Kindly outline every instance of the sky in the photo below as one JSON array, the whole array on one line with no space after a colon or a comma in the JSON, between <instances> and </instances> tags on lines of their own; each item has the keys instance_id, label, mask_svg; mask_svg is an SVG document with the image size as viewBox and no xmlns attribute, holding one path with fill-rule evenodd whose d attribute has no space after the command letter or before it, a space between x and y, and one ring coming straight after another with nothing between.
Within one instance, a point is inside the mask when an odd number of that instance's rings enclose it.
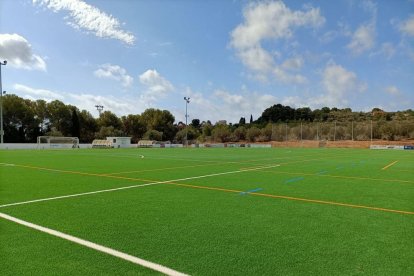
<instances>
[{"instance_id":1,"label":"sky","mask_svg":"<svg viewBox=\"0 0 414 276\"><path fill-rule=\"evenodd\" d=\"M3 91L29 99L58 100L88 110L94 117L99 115L94 105L100 105L119 116L142 113L147 107L168 110L176 117L176 122L185 121L185 97L190 97L188 108L189 119L236 122L242 117L258 119L264 109L278 103L296 108L301 107L319 108L324 107L350 108L354 111L368 111L375 107L390 111L414 109L414 0L359 1L355 0L286 1L160 0L0 0L0 61L7 60L7 66L1 66Z\"/></svg>"}]
</instances>

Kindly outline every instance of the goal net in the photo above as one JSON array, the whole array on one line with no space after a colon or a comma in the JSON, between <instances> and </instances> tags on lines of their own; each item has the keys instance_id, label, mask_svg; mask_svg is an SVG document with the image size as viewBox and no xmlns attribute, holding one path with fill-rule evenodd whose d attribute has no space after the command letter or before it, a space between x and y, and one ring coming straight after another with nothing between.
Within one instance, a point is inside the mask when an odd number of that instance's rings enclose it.
<instances>
[{"instance_id":1,"label":"goal net","mask_svg":"<svg viewBox=\"0 0 414 276\"><path fill-rule=\"evenodd\" d=\"M40 148L78 148L79 146L79 138L77 137L66 137L46 136L38 136L37 139L37 147Z\"/></svg>"}]
</instances>

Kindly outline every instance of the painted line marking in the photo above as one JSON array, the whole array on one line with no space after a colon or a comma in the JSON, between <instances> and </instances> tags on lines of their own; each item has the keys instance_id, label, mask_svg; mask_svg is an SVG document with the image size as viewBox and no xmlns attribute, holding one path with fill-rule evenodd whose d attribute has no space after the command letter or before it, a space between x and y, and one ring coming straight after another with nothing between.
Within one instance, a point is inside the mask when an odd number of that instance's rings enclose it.
<instances>
[{"instance_id":1,"label":"painted line marking","mask_svg":"<svg viewBox=\"0 0 414 276\"><path fill-rule=\"evenodd\" d=\"M398 160L395 161L382 168L381 170L385 170L392 166L398 162Z\"/></svg>"},{"instance_id":2,"label":"painted line marking","mask_svg":"<svg viewBox=\"0 0 414 276\"><path fill-rule=\"evenodd\" d=\"M327 173L329 171L324 170L322 171L321 171L315 174L318 175L322 175Z\"/></svg>"},{"instance_id":3,"label":"painted line marking","mask_svg":"<svg viewBox=\"0 0 414 276\"><path fill-rule=\"evenodd\" d=\"M240 195L244 195L252 193L263 190L262 188L256 188L254 189L253 189L246 191L240 193Z\"/></svg>"},{"instance_id":4,"label":"painted line marking","mask_svg":"<svg viewBox=\"0 0 414 276\"><path fill-rule=\"evenodd\" d=\"M105 246L98 244L55 230L35 224L19 219L3 213L0 213L0 217L6 220L8 220L16 223L39 231L74 243L81 245L100 252L122 259L133 263L162 273L167 275L178 276L183 276L188 274L185 274L159 264L142 259L128 254Z\"/></svg>"},{"instance_id":5,"label":"painted line marking","mask_svg":"<svg viewBox=\"0 0 414 276\"><path fill-rule=\"evenodd\" d=\"M244 171L257 170L264 169L267 167L265 166L256 166L254 167L240 168L240 171Z\"/></svg>"},{"instance_id":6,"label":"painted line marking","mask_svg":"<svg viewBox=\"0 0 414 276\"><path fill-rule=\"evenodd\" d=\"M0 165L5 166L15 166L15 164L7 163L0 163Z\"/></svg>"},{"instance_id":7,"label":"painted line marking","mask_svg":"<svg viewBox=\"0 0 414 276\"><path fill-rule=\"evenodd\" d=\"M410 211L397 210L378 207L369 206L352 204L337 202L320 200L294 197L281 195L266 194L262 193L253 192L249 194L251 195L265 197L273 198L290 200L321 204L332 205L355 208L364 209L395 213L403 214L414 215L414 212ZM203 189L219 191L227 192L232 193L242 193L243 191L228 189L212 187L187 184L174 183L170 183L170 185L186 187L199 189Z\"/></svg>"},{"instance_id":8,"label":"painted line marking","mask_svg":"<svg viewBox=\"0 0 414 276\"><path fill-rule=\"evenodd\" d=\"M275 165L270 165L266 167L246 169L247 170L240 170L225 172L211 174L191 177L184 178L172 180L161 181L157 181L149 183L126 186L115 188L100 190L88 192L73 194L53 197L38 199L26 201L12 203L0 205L0 208L33 203L53 200L69 198L82 196L102 193L111 192L115 191L142 187L163 184L167 184L173 182L185 181L195 179L206 178L216 176L232 174L258 170L261 169L268 169L281 166L277 164ZM137 181L133 178L128 179L130 180ZM104 176L106 175L101 175Z\"/></svg>"},{"instance_id":9,"label":"painted line marking","mask_svg":"<svg viewBox=\"0 0 414 276\"><path fill-rule=\"evenodd\" d=\"M292 172L276 171L263 171L263 172L275 174L281 174L296 175L311 176L315 176L328 177L335 178L348 179L363 180L378 181L391 182L410 183L414 183L414 181L406 180L392 179L372 178L365 177L345 176L331 175L323 174L297 173Z\"/></svg>"},{"instance_id":10,"label":"painted line marking","mask_svg":"<svg viewBox=\"0 0 414 276\"><path fill-rule=\"evenodd\" d=\"M297 178L292 178L287 180L284 182L285 184L299 181L304 180L304 177L295 177Z\"/></svg>"}]
</instances>

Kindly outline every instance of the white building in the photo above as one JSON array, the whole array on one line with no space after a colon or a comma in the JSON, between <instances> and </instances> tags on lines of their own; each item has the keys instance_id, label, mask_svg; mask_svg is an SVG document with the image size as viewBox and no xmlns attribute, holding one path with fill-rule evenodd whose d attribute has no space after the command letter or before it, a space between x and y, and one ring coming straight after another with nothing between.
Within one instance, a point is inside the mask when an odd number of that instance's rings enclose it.
<instances>
[{"instance_id":1,"label":"white building","mask_svg":"<svg viewBox=\"0 0 414 276\"><path fill-rule=\"evenodd\" d=\"M130 148L131 146L131 137L106 137L107 140L112 142L113 147L116 148Z\"/></svg>"}]
</instances>

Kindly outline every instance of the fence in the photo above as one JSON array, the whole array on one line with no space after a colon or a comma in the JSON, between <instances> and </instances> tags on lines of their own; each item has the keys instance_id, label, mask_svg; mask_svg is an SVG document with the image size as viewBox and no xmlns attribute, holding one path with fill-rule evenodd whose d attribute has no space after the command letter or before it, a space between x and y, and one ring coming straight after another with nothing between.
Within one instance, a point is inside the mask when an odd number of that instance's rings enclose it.
<instances>
[{"instance_id":1,"label":"fence","mask_svg":"<svg viewBox=\"0 0 414 276\"><path fill-rule=\"evenodd\" d=\"M318 140L334 141L347 140L358 141L381 140L397 141L399 140L414 139L414 122L406 121L365 121L361 122L308 122L280 123L272 124L272 130L271 141L287 141Z\"/></svg>"}]
</instances>

